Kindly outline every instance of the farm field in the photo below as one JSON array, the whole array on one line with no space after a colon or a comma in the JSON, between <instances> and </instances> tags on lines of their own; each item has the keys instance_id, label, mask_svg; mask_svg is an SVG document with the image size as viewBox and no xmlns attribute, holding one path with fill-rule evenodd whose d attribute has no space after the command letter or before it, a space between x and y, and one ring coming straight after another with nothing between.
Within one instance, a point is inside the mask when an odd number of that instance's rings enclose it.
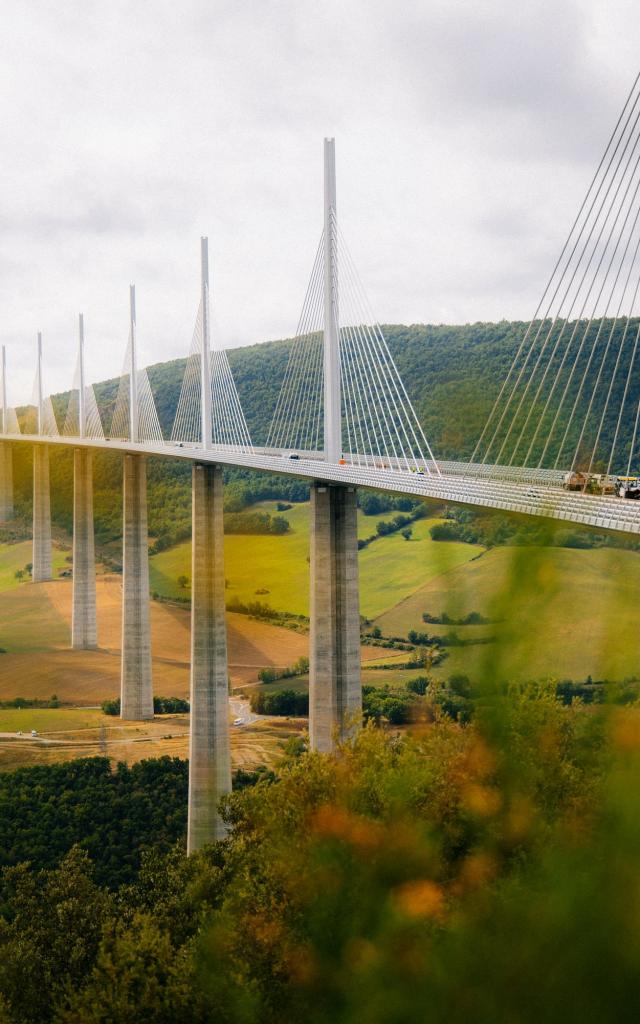
<instances>
[{"instance_id":1,"label":"farm field","mask_svg":"<svg viewBox=\"0 0 640 1024\"><path fill-rule=\"evenodd\" d=\"M120 685L121 603L121 576L98 576L97 585L98 626L100 649L93 651L71 651L70 636L72 583L67 579L35 584L27 583L0 593L0 646L7 652L0 655L0 701L20 696L47 700L55 693L61 701L94 704L119 694ZM231 612L227 618L227 627L231 682L234 687L256 679L259 669L269 666L286 667L308 652L308 636ZM187 697L189 692L190 614L188 609L158 602L151 602L151 616L154 690L157 695ZM379 652L373 648L363 648L364 659L375 657Z\"/></svg>"},{"instance_id":2,"label":"farm field","mask_svg":"<svg viewBox=\"0 0 640 1024\"><path fill-rule=\"evenodd\" d=\"M228 600L236 598L243 602L260 601L279 611L309 615L309 503L299 503L283 514L290 522L290 533L279 536L225 536L225 575L228 581ZM399 533L379 538L360 552L360 579L361 613L368 618L377 616L419 587L427 580L476 557L484 549L457 542L432 542L428 532L438 519L424 519L413 523L413 537L407 542ZM189 595L176 582L181 575L191 578L191 543L186 542L150 558L150 589L168 597ZM378 521L391 519L396 513L366 516L358 512L358 535L363 539L375 534ZM253 507L276 515L276 502L264 502Z\"/></svg>"},{"instance_id":3,"label":"farm field","mask_svg":"<svg viewBox=\"0 0 640 1024\"><path fill-rule=\"evenodd\" d=\"M109 756L114 763L120 761L131 764L146 758L165 756L188 758L189 715L167 715L148 723L120 723L119 719L103 715L99 709L61 708L57 709L0 709L0 771L8 771L24 765L53 763L82 757ZM250 768L262 764L272 765L282 754L281 744L290 736L301 731L305 723L295 720L262 719L231 731L231 748L232 766ZM32 729L38 730L38 738L32 738L30 734ZM22 737L17 736L18 729L24 733Z\"/></svg>"},{"instance_id":4,"label":"farm field","mask_svg":"<svg viewBox=\"0 0 640 1024\"><path fill-rule=\"evenodd\" d=\"M495 642L447 649L447 658L430 673L443 680L456 673L500 679L605 677L616 679L638 674L640 646L636 621L640 598L640 554L623 550L499 547L489 550L464 543L431 541L429 531L435 519L414 522L411 541L396 534L380 538L360 553L362 612L388 636L406 636L409 629L440 635L455 632L462 641L495 637ZM31 549L26 542L0 548L6 588L0 594L0 684L0 700L16 697L48 698L55 693L64 702L95 704L120 692L121 576L98 577L99 651L73 652L69 649L71 580L16 584L13 565L24 565ZM308 504L298 504L287 512L293 533L282 536L227 536L226 567L229 598L264 601L276 609L302 613L308 611ZM308 652L308 636L231 612L227 620L232 686L256 685L259 668L288 666ZM188 696L190 624L188 608L156 601L151 604L154 689L157 695ZM152 589L184 595L176 581L181 574L190 575L190 544L184 544L151 558ZM401 683L425 670L367 670L366 662L405 662L407 654L368 646L362 647L363 681L376 686ZM444 611L454 620L476 611L491 621L485 625L467 626L424 624L423 611L438 616ZM359 533L369 537L382 516L359 517ZM303 679L281 681L279 688L305 688ZM259 507L274 513L276 503L266 502ZM65 565L65 552L57 551L58 564Z\"/></svg>"}]
</instances>

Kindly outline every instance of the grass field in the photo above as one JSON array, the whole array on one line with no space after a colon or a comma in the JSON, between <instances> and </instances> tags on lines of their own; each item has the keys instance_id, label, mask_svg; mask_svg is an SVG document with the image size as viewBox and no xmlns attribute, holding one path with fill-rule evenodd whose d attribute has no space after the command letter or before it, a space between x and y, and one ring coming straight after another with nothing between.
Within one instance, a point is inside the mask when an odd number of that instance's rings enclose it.
<instances>
[{"instance_id":1,"label":"grass field","mask_svg":"<svg viewBox=\"0 0 640 1024\"><path fill-rule=\"evenodd\" d=\"M21 709L0 709L0 733L21 730L25 732L34 729L44 735L53 732L65 732L98 728L102 725L113 725L115 719L102 715L101 711L91 709L77 708L70 709L64 708L54 709L25 708Z\"/></svg>"},{"instance_id":2,"label":"grass field","mask_svg":"<svg viewBox=\"0 0 640 1024\"><path fill-rule=\"evenodd\" d=\"M14 576L17 571L24 570L26 565L32 563L32 544L30 540L9 544L0 544L0 590L15 589L24 585ZM62 569L69 568L69 564L66 560L70 551L63 551L54 545L52 555L52 562L54 577Z\"/></svg>"},{"instance_id":3,"label":"grass field","mask_svg":"<svg viewBox=\"0 0 640 1024\"><path fill-rule=\"evenodd\" d=\"M309 504L301 503L284 513L290 524L290 533L280 536L226 536L225 541L225 575L228 581L227 599L237 598L245 603L258 600L279 611L309 615ZM398 534L379 538L360 553L360 583L361 613L367 617L375 617L390 608L426 581L475 557L482 549L459 543L438 543L431 540L429 530L437 520L429 519L413 523L413 538L408 542ZM169 597L182 596L189 593L177 586L180 575L191 576L191 544L187 542L152 557L150 561L150 584L152 590ZM377 521L391 519L395 513L367 517L358 513L358 533L363 539L375 533ZM275 502L266 502L257 507L269 512L275 512ZM257 594L258 589L268 593Z\"/></svg>"},{"instance_id":4,"label":"grass field","mask_svg":"<svg viewBox=\"0 0 640 1024\"><path fill-rule=\"evenodd\" d=\"M583 679L588 675L617 679L640 674L640 634L637 623L640 600L640 553L610 549L580 550L560 548L501 548L490 550L480 558L430 580L376 620L383 632L402 634L412 628L443 634L453 630L462 638L496 636L496 644L450 649L449 657L433 674L446 677L454 672L514 679L547 677ZM474 610L495 621L490 626L446 627L422 623L422 612L439 613L444 610L457 619Z\"/></svg>"}]
</instances>

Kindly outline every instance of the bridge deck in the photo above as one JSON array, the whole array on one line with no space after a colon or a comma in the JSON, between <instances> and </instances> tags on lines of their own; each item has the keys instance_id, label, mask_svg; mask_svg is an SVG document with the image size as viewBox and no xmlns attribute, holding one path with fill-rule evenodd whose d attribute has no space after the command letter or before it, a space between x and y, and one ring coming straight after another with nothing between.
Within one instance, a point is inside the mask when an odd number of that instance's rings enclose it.
<instances>
[{"instance_id":1,"label":"bridge deck","mask_svg":"<svg viewBox=\"0 0 640 1024\"><path fill-rule=\"evenodd\" d=\"M315 453L310 457L291 459L287 453L269 453L264 450L243 451L220 445L206 450L197 445L164 443L135 443L120 440L13 434L5 434L1 439L17 443L44 444L67 447L85 447L101 451L117 451L235 466L302 477L455 503L554 519L622 533L640 534L640 501L565 491L560 485L563 473L556 471L525 471L524 479L516 479L523 471L506 467L468 467L465 463L446 462L438 464L440 472L421 475L394 468L328 464Z\"/></svg>"}]
</instances>

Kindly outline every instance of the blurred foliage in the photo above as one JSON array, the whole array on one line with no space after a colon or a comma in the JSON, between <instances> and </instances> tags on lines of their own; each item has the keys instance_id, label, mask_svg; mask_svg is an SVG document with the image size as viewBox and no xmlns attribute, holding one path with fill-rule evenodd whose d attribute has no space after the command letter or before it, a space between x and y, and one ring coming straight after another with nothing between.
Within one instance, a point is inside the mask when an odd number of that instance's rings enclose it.
<instances>
[{"instance_id":1,"label":"blurred foliage","mask_svg":"<svg viewBox=\"0 0 640 1024\"><path fill-rule=\"evenodd\" d=\"M462 726L437 711L402 734L370 726L333 756L314 754L295 741L276 772L250 775L224 803L229 838L188 859L180 846L169 852L147 851L134 881L111 893L96 884L88 857L72 850L58 867L36 873L23 866L4 870L1 893L0 984L6 1022L214 1021L263 1024L278 1022L412 1024L416 1021L487 1022L599 1022L636 1020L640 1006L637 978L640 967L640 708L562 704L550 683L493 692L491 686L476 691L474 723Z\"/></svg>"}]
</instances>

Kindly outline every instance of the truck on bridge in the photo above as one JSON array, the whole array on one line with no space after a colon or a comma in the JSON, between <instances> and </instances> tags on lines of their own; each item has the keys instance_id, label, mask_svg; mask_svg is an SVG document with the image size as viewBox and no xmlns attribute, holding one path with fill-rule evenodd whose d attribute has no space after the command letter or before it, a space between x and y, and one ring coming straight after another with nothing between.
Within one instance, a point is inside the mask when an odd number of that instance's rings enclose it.
<instances>
[{"instance_id":1,"label":"truck on bridge","mask_svg":"<svg viewBox=\"0 0 640 1024\"><path fill-rule=\"evenodd\" d=\"M622 498L631 499L640 499L640 476L613 476L606 474L596 474L574 470L567 473L564 478L563 485L565 490L591 494L612 495Z\"/></svg>"}]
</instances>

